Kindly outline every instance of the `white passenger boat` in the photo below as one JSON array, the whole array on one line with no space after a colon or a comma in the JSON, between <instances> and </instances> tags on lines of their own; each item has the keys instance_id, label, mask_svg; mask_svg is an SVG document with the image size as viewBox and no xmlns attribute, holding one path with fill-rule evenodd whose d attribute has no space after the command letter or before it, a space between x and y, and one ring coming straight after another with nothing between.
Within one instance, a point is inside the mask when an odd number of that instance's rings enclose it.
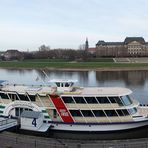
<instances>
[{"instance_id":1,"label":"white passenger boat","mask_svg":"<svg viewBox=\"0 0 148 148\"><path fill-rule=\"evenodd\" d=\"M42 123L44 123L44 131L56 137L72 138L107 139L115 139L132 138L143 137L147 136L148 128L148 118L139 114L138 108L139 104L131 95L132 91L126 88L114 87L78 87L74 85L76 81L72 80L51 80L49 86L28 86L24 85L8 84L4 81L0 81L1 85L0 92L0 114L3 116L9 116L21 118L21 113L25 110L42 113ZM40 132L41 127L37 128L33 128L33 127L38 125L37 124L34 116L32 115L32 128L29 126L28 130L32 131ZM26 128L21 127L22 130L27 130L26 125L25 126Z\"/></svg>"}]
</instances>

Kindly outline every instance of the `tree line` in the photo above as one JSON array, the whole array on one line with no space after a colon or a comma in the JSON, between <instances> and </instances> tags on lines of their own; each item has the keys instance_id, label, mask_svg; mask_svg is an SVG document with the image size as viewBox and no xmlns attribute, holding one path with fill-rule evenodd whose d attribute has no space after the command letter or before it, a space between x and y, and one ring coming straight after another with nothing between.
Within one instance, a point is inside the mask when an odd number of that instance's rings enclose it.
<instances>
[{"instance_id":1,"label":"tree line","mask_svg":"<svg viewBox=\"0 0 148 148\"><path fill-rule=\"evenodd\" d=\"M50 49L50 47L48 46L43 45L41 46L40 46L38 51L30 52L23 52L24 58L25 59L63 59L72 61L73 60L77 60L82 61L80 60L84 61L87 60L87 59L92 57L92 54L88 53L86 50L82 49L75 50L73 49Z\"/></svg>"}]
</instances>

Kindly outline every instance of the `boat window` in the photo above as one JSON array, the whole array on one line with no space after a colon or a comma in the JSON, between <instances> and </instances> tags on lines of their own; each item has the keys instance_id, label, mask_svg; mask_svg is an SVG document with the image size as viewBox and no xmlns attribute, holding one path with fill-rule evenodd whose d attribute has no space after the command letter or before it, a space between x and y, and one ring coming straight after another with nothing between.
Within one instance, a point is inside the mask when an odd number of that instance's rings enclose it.
<instances>
[{"instance_id":1,"label":"boat window","mask_svg":"<svg viewBox=\"0 0 148 148\"><path fill-rule=\"evenodd\" d=\"M73 99L71 98L73 97L66 96L62 96L62 98L65 104L66 103L74 103Z\"/></svg>"},{"instance_id":2,"label":"boat window","mask_svg":"<svg viewBox=\"0 0 148 148\"><path fill-rule=\"evenodd\" d=\"M71 81L70 86L73 86L75 84L72 82Z\"/></svg>"},{"instance_id":3,"label":"boat window","mask_svg":"<svg viewBox=\"0 0 148 148\"><path fill-rule=\"evenodd\" d=\"M75 117L81 117L82 116L79 110L70 110L71 115Z\"/></svg>"},{"instance_id":4,"label":"boat window","mask_svg":"<svg viewBox=\"0 0 148 148\"><path fill-rule=\"evenodd\" d=\"M69 87L71 85L69 83L65 83L65 87Z\"/></svg>"},{"instance_id":5,"label":"boat window","mask_svg":"<svg viewBox=\"0 0 148 148\"><path fill-rule=\"evenodd\" d=\"M136 108L132 108L128 110L130 114L134 114L138 111L137 110Z\"/></svg>"},{"instance_id":6,"label":"boat window","mask_svg":"<svg viewBox=\"0 0 148 148\"><path fill-rule=\"evenodd\" d=\"M63 83L61 83L61 87L64 87Z\"/></svg>"},{"instance_id":7,"label":"boat window","mask_svg":"<svg viewBox=\"0 0 148 148\"><path fill-rule=\"evenodd\" d=\"M125 115L129 115L129 112L125 109L123 110L122 110L124 114Z\"/></svg>"},{"instance_id":8,"label":"boat window","mask_svg":"<svg viewBox=\"0 0 148 148\"><path fill-rule=\"evenodd\" d=\"M96 105L97 102L95 98L96 97L85 97L86 102L91 104L92 102L92 104L95 103Z\"/></svg>"},{"instance_id":9,"label":"boat window","mask_svg":"<svg viewBox=\"0 0 148 148\"><path fill-rule=\"evenodd\" d=\"M121 116L125 116L129 115L128 111L125 109L121 110L116 110L120 117Z\"/></svg>"},{"instance_id":10,"label":"boat window","mask_svg":"<svg viewBox=\"0 0 148 148\"><path fill-rule=\"evenodd\" d=\"M93 114L94 113L96 117L104 117L105 115L105 113L101 110L93 110Z\"/></svg>"},{"instance_id":11,"label":"boat window","mask_svg":"<svg viewBox=\"0 0 148 148\"><path fill-rule=\"evenodd\" d=\"M120 98L115 96L113 97L109 97L110 102L113 103L117 103L121 106L123 106L123 104Z\"/></svg>"},{"instance_id":12,"label":"boat window","mask_svg":"<svg viewBox=\"0 0 148 148\"><path fill-rule=\"evenodd\" d=\"M58 82L54 83L58 86L56 87L60 87L60 83Z\"/></svg>"},{"instance_id":13,"label":"boat window","mask_svg":"<svg viewBox=\"0 0 148 148\"><path fill-rule=\"evenodd\" d=\"M124 116L124 114L122 110L116 110L119 116Z\"/></svg>"},{"instance_id":14,"label":"boat window","mask_svg":"<svg viewBox=\"0 0 148 148\"><path fill-rule=\"evenodd\" d=\"M12 101L19 100L16 94L9 94L9 98L10 97Z\"/></svg>"},{"instance_id":15,"label":"boat window","mask_svg":"<svg viewBox=\"0 0 148 148\"><path fill-rule=\"evenodd\" d=\"M8 94L10 99L13 101L18 100L19 100L18 96L15 94Z\"/></svg>"},{"instance_id":16,"label":"boat window","mask_svg":"<svg viewBox=\"0 0 148 148\"><path fill-rule=\"evenodd\" d=\"M93 117L93 115L91 111L89 110L81 110L82 113L84 117Z\"/></svg>"},{"instance_id":17,"label":"boat window","mask_svg":"<svg viewBox=\"0 0 148 148\"><path fill-rule=\"evenodd\" d=\"M35 99L35 95L29 95L31 101L37 101Z\"/></svg>"},{"instance_id":18,"label":"boat window","mask_svg":"<svg viewBox=\"0 0 148 148\"><path fill-rule=\"evenodd\" d=\"M53 117L56 118L57 118L58 114L56 110L54 108L53 111Z\"/></svg>"},{"instance_id":19,"label":"boat window","mask_svg":"<svg viewBox=\"0 0 148 148\"><path fill-rule=\"evenodd\" d=\"M103 104L104 103L110 103L108 99L106 98L108 97L96 97L99 103Z\"/></svg>"},{"instance_id":20,"label":"boat window","mask_svg":"<svg viewBox=\"0 0 148 148\"><path fill-rule=\"evenodd\" d=\"M1 98L4 99L9 99L7 95L8 94L2 93L0 93Z\"/></svg>"},{"instance_id":21,"label":"boat window","mask_svg":"<svg viewBox=\"0 0 148 148\"><path fill-rule=\"evenodd\" d=\"M121 97L124 104L124 105L128 106L126 105L131 105L132 103L132 102L129 96L127 95L125 96L123 96Z\"/></svg>"},{"instance_id":22,"label":"boat window","mask_svg":"<svg viewBox=\"0 0 148 148\"><path fill-rule=\"evenodd\" d=\"M17 97L19 99L25 101L29 101L32 100L30 101L35 101L35 95L28 95L28 96L24 94L18 94L19 98ZM30 100L29 99L30 97Z\"/></svg>"},{"instance_id":23,"label":"boat window","mask_svg":"<svg viewBox=\"0 0 148 148\"><path fill-rule=\"evenodd\" d=\"M115 110L105 110L105 112L107 115L108 116L118 116Z\"/></svg>"},{"instance_id":24,"label":"boat window","mask_svg":"<svg viewBox=\"0 0 148 148\"><path fill-rule=\"evenodd\" d=\"M117 97L116 99L116 103L117 102L119 106L123 106L123 103L119 97Z\"/></svg>"},{"instance_id":25,"label":"boat window","mask_svg":"<svg viewBox=\"0 0 148 148\"><path fill-rule=\"evenodd\" d=\"M76 103L86 103L83 98L84 97L73 97Z\"/></svg>"},{"instance_id":26,"label":"boat window","mask_svg":"<svg viewBox=\"0 0 148 148\"><path fill-rule=\"evenodd\" d=\"M110 102L113 103L117 103L116 100L118 97L109 97Z\"/></svg>"}]
</instances>

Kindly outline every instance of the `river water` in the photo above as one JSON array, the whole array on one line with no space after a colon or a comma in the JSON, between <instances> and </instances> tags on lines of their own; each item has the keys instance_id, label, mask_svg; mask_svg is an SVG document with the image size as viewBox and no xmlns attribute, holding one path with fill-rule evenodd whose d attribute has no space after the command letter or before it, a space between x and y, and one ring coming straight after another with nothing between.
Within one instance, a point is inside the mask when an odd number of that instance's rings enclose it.
<instances>
[{"instance_id":1,"label":"river water","mask_svg":"<svg viewBox=\"0 0 148 148\"><path fill-rule=\"evenodd\" d=\"M110 87L114 87L112 86L119 87L125 87L130 88L133 92L132 96L138 100L141 104L148 104L148 71L58 71L54 70L46 71L46 75L43 71L39 70L31 70L5 69L0 69L0 79L3 80L7 80L10 82L8 83L27 84L29 85L34 84L47 84L49 80L54 79L71 79L78 80L78 81L77 85L81 86L85 86Z\"/></svg>"}]
</instances>

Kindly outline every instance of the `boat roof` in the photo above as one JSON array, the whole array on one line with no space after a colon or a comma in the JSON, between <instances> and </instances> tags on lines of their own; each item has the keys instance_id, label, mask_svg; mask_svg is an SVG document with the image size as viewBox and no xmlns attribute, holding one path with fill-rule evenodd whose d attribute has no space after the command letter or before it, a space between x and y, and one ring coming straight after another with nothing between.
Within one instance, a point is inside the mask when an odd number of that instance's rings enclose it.
<instances>
[{"instance_id":1,"label":"boat roof","mask_svg":"<svg viewBox=\"0 0 148 148\"><path fill-rule=\"evenodd\" d=\"M54 92L61 95L78 95L82 95L101 96L122 96L131 94L133 92L129 89L120 87L71 87L73 88L69 91L60 91ZM52 87L48 86L34 86L18 85L7 85L2 88L1 87L1 91L8 92L12 93L15 92L22 94L26 93L26 92L31 95L40 94L44 95L52 93Z\"/></svg>"},{"instance_id":2,"label":"boat roof","mask_svg":"<svg viewBox=\"0 0 148 148\"><path fill-rule=\"evenodd\" d=\"M120 87L87 87L83 89L82 92L83 95L92 95L107 96L122 96L131 94L133 92L129 89Z\"/></svg>"},{"instance_id":3,"label":"boat roof","mask_svg":"<svg viewBox=\"0 0 148 148\"><path fill-rule=\"evenodd\" d=\"M24 110L21 115L21 117L28 118L37 118L35 119L39 118L39 117L41 113L41 112L34 111L30 111Z\"/></svg>"},{"instance_id":4,"label":"boat roof","mask_svg":"<svg viewBox=\"0 0 148 148\"><path fill-rule=\"evenodd\" d=\"M55 82L66 83L67 81L67 83L71 82L76 83L77 81L78 80L74 80L64 79L54 79L47 82L57 83Z\"/></svg>"}]
</instances>

